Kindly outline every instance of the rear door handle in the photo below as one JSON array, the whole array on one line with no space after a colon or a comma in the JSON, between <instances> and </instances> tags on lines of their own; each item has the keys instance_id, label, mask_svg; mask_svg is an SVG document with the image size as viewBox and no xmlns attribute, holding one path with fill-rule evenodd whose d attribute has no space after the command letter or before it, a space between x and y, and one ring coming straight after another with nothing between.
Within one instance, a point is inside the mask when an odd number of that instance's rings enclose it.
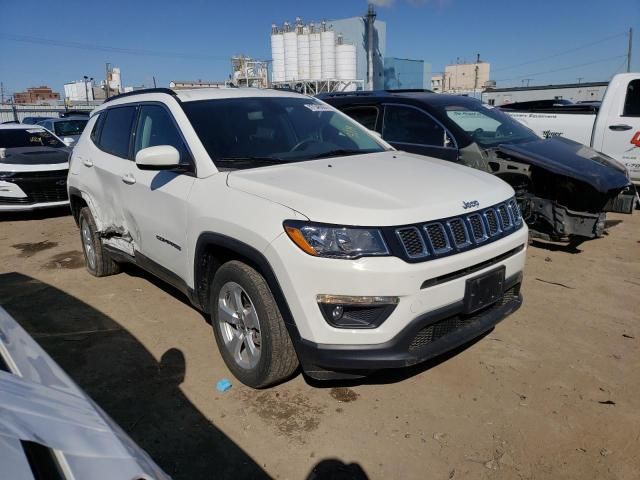
<instances>
[{"instance_id":1,"label":"rear door handle","mask_svg":"<svg viewBox=\"0 0 640 480\"><path fill-rule=\"evenodd\" d=\"M617 131L624 131L629 130L633 128L631 125L622 124L619 124L615 125L610 125L609 128L610 130Z\"/></svg>"},{"instance_id":2,"label":"rear door handle","mask_svg":"<svg viewBox=\"0 0 640 480\"><path fill-rule=\"evenodd\" d=\"M88 159L83 159L82 161L84 165L84 166L89 167L93 167L94 164L93 164L92 160Z\"/></svg>"},{"instance_id":3,"label":"rear door handle","mask_svg":"<svg viewBox=\"0 0 640 480\"><path fill-rule=\"evenodd\" d=\"M125 184L132 185L136 183L136 181L135 177L131 174L129 173L120 178L122 179L122 180Z\"/></svg>"}]
</instances>

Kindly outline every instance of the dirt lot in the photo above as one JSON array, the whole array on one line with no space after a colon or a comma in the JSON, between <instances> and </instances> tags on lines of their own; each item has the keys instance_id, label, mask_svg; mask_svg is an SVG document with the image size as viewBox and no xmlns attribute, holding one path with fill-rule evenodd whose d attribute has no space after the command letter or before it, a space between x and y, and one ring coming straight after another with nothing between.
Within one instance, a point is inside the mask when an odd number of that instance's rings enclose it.
<instances>
[{"instance_id":1,"label":"dirt lot","mask_svg":"<svg viewBox=\"0 0 640 480\"><path fill-rule=\"evenodd\" d=\"M317 465L332 471L332 459L359 466L369 478L380 479L638 479L640 473L640 215L611 217L608 237L583 244L577 252L536 244L530 247L524 287L525 305L487 336L445 358L409 371L382 373L359 383L315 384L300 376L267 391L254 391L235 382L231 390L221 395L215 388L217 380L230 376L217 351L210 324L181 296L134 267L117 276L97 280L84 271L79 236L73 221L64 211L54 214L0 216L0 302L101 406L175 479L234 478L306 478Z\"/></svg>"}]
</instances>

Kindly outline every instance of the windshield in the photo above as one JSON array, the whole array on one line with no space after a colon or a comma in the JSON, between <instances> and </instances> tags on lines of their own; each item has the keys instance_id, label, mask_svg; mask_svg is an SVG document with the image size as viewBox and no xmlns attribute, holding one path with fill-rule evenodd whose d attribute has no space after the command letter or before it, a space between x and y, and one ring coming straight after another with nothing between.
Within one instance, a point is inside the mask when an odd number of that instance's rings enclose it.
<instances>
[{"instance_id":1,"label":"windshield","mask_svg":"<svg viewBox=\"0 0 640 480\"><path fill-rule=\"evenodd\" d=\"M484 148L490 148L501 144L520 143L537 140L539 137L532 131L506 114L490 106L479 103L468 105L448 105L444 106L445 113L451 120L468 133L477 144Z\"/></svg>"},{"instance_id":2,"label":"windshield","mask_svg":"<svg viewBox=\"0 0 640 480\"><path fill-rule=\"evenodd\" d=\"M66 146L52 134L45 130L33 128L35 129L4 129L0 130L0 148L9 148L32 147L44 146L58 148L62 148Z\"/></svg>"},{"instance_id":3,"label":"windshield","mask_svg":"<svg viewBox=\"0 0 640 480\"><path fill-rule=\"evenodd\" d=\"M54 127L55 133L59 136L80 135L88 122L88 120L69 120L67 121L59 121L54 123Z\"/></svg>"},{"instance_id":4,"label":"windshield","mask_svg":"<svg viewBox=\"0 0 640 480\"><path fill-rule=\"evenodd\" d=\"M299 161L334 156L381 152L385 150L367 130L327 105L312 98L270 97L256 97L210 100L183 103L183 107L195 130L216 166L236 168L250 168L261 165Z\"/></svg>"}]
</instances>

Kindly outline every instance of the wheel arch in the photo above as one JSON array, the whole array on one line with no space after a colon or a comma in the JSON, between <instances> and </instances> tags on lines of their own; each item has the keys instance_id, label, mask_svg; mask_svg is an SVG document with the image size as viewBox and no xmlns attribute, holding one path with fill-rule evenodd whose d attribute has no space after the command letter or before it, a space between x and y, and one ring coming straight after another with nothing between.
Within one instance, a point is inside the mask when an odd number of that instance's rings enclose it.
<instances>
[{"instance_id":1,"label":"wheel arch","mask_svg":"<svg viewBox=\"0 0 640 480\"><path fill-rule=\"evenodd\" d=\"M194 299L203 311L209 314L209 306L210 290L213 278L218 268L228 261L233 260L243 261L259 272L265 279L273 295L294 345L298 344L296 340L300 338L294 319L276 275L267 258L259 251L246 243L222 234L211 232L202 232L197 240L194 259Z\"/></svg>"}]
</instances>

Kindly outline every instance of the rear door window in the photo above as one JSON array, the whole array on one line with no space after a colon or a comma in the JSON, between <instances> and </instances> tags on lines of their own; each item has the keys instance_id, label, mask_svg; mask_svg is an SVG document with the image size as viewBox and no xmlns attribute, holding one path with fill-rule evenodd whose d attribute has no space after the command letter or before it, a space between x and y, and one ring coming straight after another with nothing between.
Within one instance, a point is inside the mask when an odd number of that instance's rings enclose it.
<instances>
[{"instance_id":1,"label":"rear door window","mask_svg":"<svg viewBox=\"0 0 640 480\"><path fill-rule=\"evenodd\" d=\"M367 128L371 130L375 130L377 120L379 111L377 107L373 106L359 106L357 107L352 107L344 109L344 113Z\"/></svg>"},{"instance_id":2,"label":"rear door window","mask_svg":"<svg viewBox=\"0 0 640 480\"><path fill-rule=\"evenodd\" d=\"M640 80L636 79L638 80L633 80L628 84L625 101L624 107L623 116L630 116L635 117L640 116Z\"/></svg>"},{"instance_id":3,"label":"rear door window","mask_svg":"<svg viewBox=\"0 0 640 480\"><path fill-rule=\"evenodd\" d=\"M445 129L429 115L413 107L396 105L386 105L383 123L383 138L389 142L436 146L440 147L449 146Z\"/></svg>"},{"instance_id":4,"label":"rear door window","mask_svg":"<svg viewBox=\"0 0 640 480\"><path fill-rule=\"evenodd\" d=\"M122 158L129 158L129 148L133 121L135 116L136 110L135 106L122 107L112 108L101 114L102 117L106 112L106 117L100 133L99 147L106 152Z\"/></svg>"},{"instance_id":5,"label":"rear door window","mask_svg":"<svg viewBox=\"0 0 640 480\"><path fill-rule=\"evenodd\" d=\"M92 140L94 144L98 145L99 143L99 139L101 130L104 123L104 120L106 116L104 113L100 113L93 126L91 134L91 140Z\"/></svg>"}]
</instances>

